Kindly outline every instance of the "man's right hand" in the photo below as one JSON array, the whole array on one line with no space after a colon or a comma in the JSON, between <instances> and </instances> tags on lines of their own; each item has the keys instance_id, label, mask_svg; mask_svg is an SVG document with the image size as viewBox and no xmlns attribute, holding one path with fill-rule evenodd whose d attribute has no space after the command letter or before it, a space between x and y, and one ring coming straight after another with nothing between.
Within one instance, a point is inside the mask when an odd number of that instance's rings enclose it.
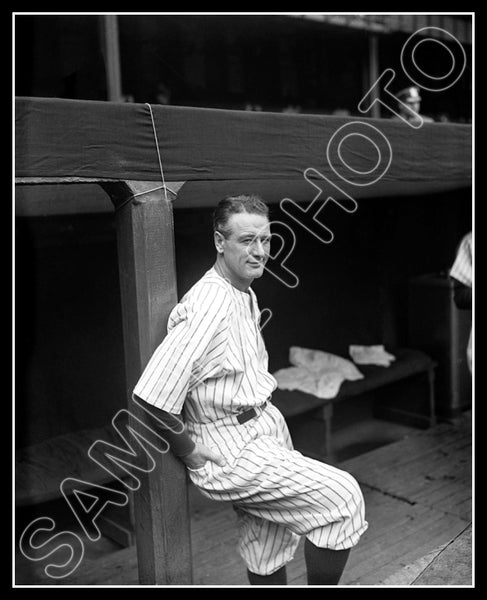
<instances>
[{"instance_id":1,"label":"man's right hand","mask_svg":"<svg viewBox=\"0 0 487 600\"><path fill-rule=\"evenodd\" d=\"M225 458L206 446L197 442L196 441L194 450L189 454L181 458L188 468L193 469L198 469L203 467L207 461L213 462L222 467L226 464Z\"/></svg>"}]
</instances>

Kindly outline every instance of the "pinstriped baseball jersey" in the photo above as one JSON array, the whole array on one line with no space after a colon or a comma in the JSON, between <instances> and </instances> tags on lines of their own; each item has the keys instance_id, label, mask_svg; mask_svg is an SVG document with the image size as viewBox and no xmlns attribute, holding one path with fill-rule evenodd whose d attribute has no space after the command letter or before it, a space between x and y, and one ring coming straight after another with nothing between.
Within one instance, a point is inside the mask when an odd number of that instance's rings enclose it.
<instances>
[{"instance_id":1,"label":"pinstriped baseball jersey","mask_svg":"<svg viewBox=\"0 0 487 600\"><path fill-rule=\"evenodd\" d=\"M468 232L463 238L458 249L454 263L450 271L450 276L454 278L462 284L471 288L473 284L472 263L472 232ZM471 330L467 347L467 355L468 365L471 371L472 369L472 332Z\"/></svg>"},{"instance_id":2,"label":"pinstriped baseball jersey","mask_svg":"<svg viewBox=\"0 0 487 600\"><path fill-rule=\"evenodd\" d=\"M456 258L450 272L450 276L456 279L468 287L472 287L472 234L470 231L462 240L459 247Z\"/></svg>"},{"instance_id":3,"label":"pinstriped baseball jersey","mask_svg":"<svg viewBox=\"0 0 487 600\"><path fill-rule=\"evenodd\" d=\"M239 522L241 555L252 572L268 576L292 559L301 535L305 535L317 546L343 550L355 545L366 528L363 498L358 484L348 473L306 457L293 449L287 425L282 415L269 399L277 383L268 370L268 357L259 328L259 311L254 291L241 292L212 268L189 291L171 313L168 325L168 335L153 355L134 390L134 394L151 404L169 412L178 413L183 410L188 433L192 439L214 449L226 458L225 467L209 461L200 469L188 469L191 480L208 498L233 502ZM254 406L257 417L239 424L237 414Z\"/></svg>"},{"instance_id":4,"label":"pinstriped baseball jersey","mask_svg":"<svg viewBox=\"0 0 487 600\"><path fill-rule=\"evenodd\" d=\"M247 293L236 289L212 268L188 292L173 310L168 320L168 334L151 358L134 390L135 394L149 403L169 412L180 414L184 404L186 418L189 422L208 423L253 406L261 405L270 395L276 386L276 379L267 371L268 357L259 328L259 312L255 295L252 289Z\"/></svg>"}]
</instances>

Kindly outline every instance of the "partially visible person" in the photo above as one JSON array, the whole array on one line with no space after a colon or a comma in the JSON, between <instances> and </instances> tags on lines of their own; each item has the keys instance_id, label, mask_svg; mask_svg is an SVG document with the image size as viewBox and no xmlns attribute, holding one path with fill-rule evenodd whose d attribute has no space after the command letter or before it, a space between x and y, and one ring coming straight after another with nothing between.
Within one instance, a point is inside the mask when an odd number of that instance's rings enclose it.
<instances>
[{"instance_id":1,"label":"partially visible person","mask_svg":"<svg viewBox=\"0 0 487 600\"><path fill-rule=\"evenodd\" d=\"M302 108L299 104L293 105L295 104L289 104L281 110L284 113L298 114L302 112Z\"/></svg>"},{"instance_id":2,"label":"partially visible person","mask_svg":"<svg viewBox=\"0 0 487 600\"><path fill-rule=\"evenodd\" d=\"M419 93L419 88L415 86L410 86L399 91L396 96L399 101L398 104L398 110L401 117L412 124L420 124L420 118L425 122L433 122L433 119L420 113L421 103L422 98ZM396 116L392 118L400 118Z\"/></svg>"},{"instance_id":3,"label":"partially visible person","mask_svg":"<svg viewBox=\"0 0 487 600\"><path fill-rule=\"evenodd\" d=\"M448 114L444 112L443 112L436 116L436 121L442 123L447 123L451 122L451 120Z\"/></svg>"},{"instance_id":4,"label":"partially visible person","mask_svg":"<svg viewBox=\"0 0 487 600\"><path fill-rule=\"evenodd\" d=\"M337 108L333 110L331 114L334 116L347 117L351 115L350 110L349 110L345 108Z\"/></svg>"},{"instance_id":5,"label":"partially visible person","mask_svg":"<svg viewBox=\"0 0 487 600\"><path fill-rule=\"evenodd\" d=\"M472 232L468 232L463 238L458 248L455 260L450 272L450 277L452 278L454 287L454 301L457 308L465 310L472 310ZM472 368L472 348L471 331L467 348L467 358L470 372Z\"/></svg>"},{"instance_id":6,"label":"partially visible person","mask_svg":"<svg viewBox=\"0 0 487 600\"><path fill-rule=\"evenodd\" d=\"M262 106L259 104L255 104L248 102L245 105L244 111L248 111L261 112L262 110Z\"/></svg>"},{"instance_id":7,"label":"partially visible person","mask_svg":"<svg viewBox=\"0 0 487 600\"><path fill-rule=\"evenodd\" d=\"M167 85L162 82L157 83L156 102L162 105L169 105L171 102L171 92Z\"/></svg>"}]
</instances>

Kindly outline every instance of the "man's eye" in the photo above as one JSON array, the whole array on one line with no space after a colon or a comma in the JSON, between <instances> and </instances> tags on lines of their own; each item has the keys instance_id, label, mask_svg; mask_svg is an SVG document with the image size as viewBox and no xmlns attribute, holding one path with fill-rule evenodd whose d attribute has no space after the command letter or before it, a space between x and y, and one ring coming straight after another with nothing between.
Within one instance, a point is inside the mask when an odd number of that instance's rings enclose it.
<instances>
[{"instance_id":1,"label":"man's eye","mask_svg":"<svg viewBox=\"0 0 487 600\"><path fill-rule=\"evenodd\" d=\"M241 239L241 243L248 246L258 242L259 240L263 245L271 243L270 242L272 237L267 237L265 238L260 238L262 239L256 238L246 238L242 240Z\"/></svg>"}]
</instances>

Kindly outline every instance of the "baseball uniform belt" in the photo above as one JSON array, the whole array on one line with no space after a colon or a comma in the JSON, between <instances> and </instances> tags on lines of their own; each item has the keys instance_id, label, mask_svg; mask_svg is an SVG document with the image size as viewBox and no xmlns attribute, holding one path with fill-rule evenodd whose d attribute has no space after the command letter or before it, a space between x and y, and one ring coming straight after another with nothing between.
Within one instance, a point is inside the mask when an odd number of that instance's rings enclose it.
<instances>
[{"instance_id":1,"label":"baseball uniform belt","mask_svg":"<svg viewBox=\"0 0 487 600\"><path fill-rule=\"evenodd\" d=\"M237 421L241 424L242 424L258 416L259 412L260 412L267 406L267 402L265 402L257 408L261 410L258 412L255 408L251 408L238 414L236 417Z\"/></svg>"}]
</instances>

